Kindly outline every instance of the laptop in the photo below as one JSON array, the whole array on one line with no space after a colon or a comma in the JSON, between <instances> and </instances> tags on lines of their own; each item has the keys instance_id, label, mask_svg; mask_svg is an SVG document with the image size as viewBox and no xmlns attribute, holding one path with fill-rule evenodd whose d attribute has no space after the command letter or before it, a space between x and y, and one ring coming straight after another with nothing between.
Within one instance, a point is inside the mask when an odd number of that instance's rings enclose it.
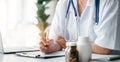
<instances>
[{"instance_id":1,"label":"laptop","mask_svg":"<svg viewBox=\"0 0 120 62\"><path fill-rule=\"evenodd\" d=\"M39 47L37 46L33 46L29 47L25 46L17 47L18 46L14 47L11 47L7 46L9 47L4 47L5 45L3 43L2 36L0 32L0 53L6 54L7 53L11 53L22 52L26 52L35 51L39 51Z\"/></svg>"}]
</instances>

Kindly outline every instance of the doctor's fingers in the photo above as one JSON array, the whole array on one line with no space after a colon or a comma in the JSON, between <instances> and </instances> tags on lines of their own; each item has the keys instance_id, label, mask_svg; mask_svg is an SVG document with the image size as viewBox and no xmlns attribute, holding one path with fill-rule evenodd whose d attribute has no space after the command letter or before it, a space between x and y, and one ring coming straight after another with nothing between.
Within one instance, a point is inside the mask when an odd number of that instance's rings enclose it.
<instances>
[{"instance_id":1,"label":"doctor's fingers","mask_svg":"<svg viewBox=\"0 0 120 62\"><path fill-rule=\"evenodd\" d=\"M41 42L49 46L55 43L54 42L51 38L50 40L47 40L43 42L43 41Z\"/></svg>"},{"instance_id":2,"label":"doctor's fingers","mask_svg":"<svg viewBox=\"0 0 120 62\"><path fill-rule=\"evenodd\" d=\"M45 40L47 39L42 38L39 43L40 44L38 45L43 44L43 47L45 45L49 45L49 41Z\"/></svg>"},{"instance_id":3,"label":"doctor's fingers","mask_svg":"<svg viewBox=\"0 0 120 62\"><path fill-rule=\"evenodd\" d=\"M41 41L39 44L40 48L39 46L40 50L42 50L44 49L44 45Z\"/></svg>"},{"instance_id":4,"label":"doctor's fingers","mask_svg":"<svg viewBox=\"0 0 120 62\"><path fill-rule=\"evenodd\" d=\"M40 42L46 43L50 43L54 40L53 39L49 39L41 38Z\"/></svg>"},{"instance_id":5,"label":"doctor's fingers","mask_svg":"<svg viewBox=\"0 0 120 62\"><path fill-rule=\"evenodd\" d=\"M40 51L45 53L49 50L49 46L47 47L45 47L43 43L40 43Z\"/></svg>"},{"instance_id":6,"label":"doctor's fingers","mask_svg":"<svg viewBox=\"0 0 120 62\"><path fill-rule=\"evenodd\" d=\"M41 42L39 43L40 49L43 49L41 50L46 49L50 48L50 45L52 45L51 41L46 41L48 42Z\"/></svg>"},{"instance_id":7,"label":"doctor's fingers","mask_svg":"<svg viewBox=\"0 0 120 62\"><path fill-rule=\"evenodd\" d=\"M40 51L47 54L52 52L52 49L48 46L49 47L44 48L46 47L40 47Z\"/></svg>"},{"instance_id":8,"label":"doctor's fingers","mask_svg":"<svg viewBox=\"0 0 120 62\"><path fill-rule=\"evenodd\" d=\"M46 39L45 38L41 38L40 41L41 43L41 41L46 42Z\"/></svg>"}]
</instances>

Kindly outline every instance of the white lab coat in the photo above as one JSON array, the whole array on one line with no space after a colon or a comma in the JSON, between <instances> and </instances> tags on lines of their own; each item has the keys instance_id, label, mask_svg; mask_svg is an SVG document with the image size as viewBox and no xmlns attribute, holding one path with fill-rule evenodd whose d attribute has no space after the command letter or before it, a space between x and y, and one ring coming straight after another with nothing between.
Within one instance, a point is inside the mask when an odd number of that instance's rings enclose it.
<instances>
[{"instance_id":1,"label":"white lab coat","mask_svg":"<svg viewBox=\"0 0 120 62\"><path fill-rule=\"evenodd\" d=\"M69 40L77 39L77 35L79 32L79 36L89 36L90 40L91 41L95 42L98 45L102 47L111 49L116 50L120 50L120 30L119 32L120 28L120 24L117 23L120 23L119 18L120 18L119 15L119 0L100 0L100 4L99 17L99 22L97 25L95 22L95 0L87 0L87 4L84 10L81 15L82 16L78 16L78 21L76 21L76 19L74 15L74 12L72 6L71 7L69 12L69 16L67 20L67 28L66 32L68 33L65 33L65 27L64 22L65 24L65 19L66 11L68 3L68 0L59 0L58 4L57 5L54 17L52 22L50 31L49 38L53 39L57 36L61 36L64 37L64 35L66 39ZM76 7L77 9L77 3L76 1L78 0L73 0ZM78 26L76 25L78 22Z\"/></svg>"}]
</instances>

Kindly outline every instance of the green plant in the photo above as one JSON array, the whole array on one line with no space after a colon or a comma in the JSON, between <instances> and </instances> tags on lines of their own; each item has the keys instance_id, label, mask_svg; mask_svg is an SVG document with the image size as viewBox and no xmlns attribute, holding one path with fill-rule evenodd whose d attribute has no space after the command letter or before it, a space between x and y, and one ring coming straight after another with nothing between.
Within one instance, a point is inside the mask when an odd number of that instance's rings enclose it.
<instances>
[{"instance_id":1,"label":"green plant","mask_svg":"<svg viewBox=\"0 0 120 62\"><path fill-rule=\"evenodd\" d=\"M51 1L49 0L37 0L37 10L38 8L37 13L37 18L39 23L42 22L46 22L46 21L50 15L45 14L45 10L49 8L45 6ZM42 20L39 20L40 19Z\"/></svg>"},{"instance_id":2,"label":"green plant","mask_svg":"<svg viewBox=\"0 0 120 62\"><path fill-rule=\"evenodd\" d=\"M48 23L46 21L50 15L47 15L45 12L46 8L47 9L49 8L45 6L52 0L37 0L37 5L36 3L37 7L38 10L37 11L37 16L38 24L37 25L41 32L40 33L41 38L42 37L46 37L45 29L48 27Z\"/></svg>"}]
</instances>

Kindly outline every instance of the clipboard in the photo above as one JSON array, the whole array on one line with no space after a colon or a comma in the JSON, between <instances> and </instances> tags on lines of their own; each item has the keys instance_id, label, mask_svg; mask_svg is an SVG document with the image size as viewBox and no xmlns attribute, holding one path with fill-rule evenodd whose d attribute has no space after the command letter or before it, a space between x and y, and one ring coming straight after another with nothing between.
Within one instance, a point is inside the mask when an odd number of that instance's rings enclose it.
<instances>
[{"instance_id":1,"label":"clipboard","mask_svg":"<svg viewBox=\"0 0 120 62\"><path fill-rule=\"evenodd\" d=\"M39 51L34 51L36 52L24 52L16 53L17 56L25 57L34 58L42 58L46 59L50 58L63 57L65 56L65 51L58 51L53 53L47 54L43 53Z\"/></svg>"}]
</instances>

